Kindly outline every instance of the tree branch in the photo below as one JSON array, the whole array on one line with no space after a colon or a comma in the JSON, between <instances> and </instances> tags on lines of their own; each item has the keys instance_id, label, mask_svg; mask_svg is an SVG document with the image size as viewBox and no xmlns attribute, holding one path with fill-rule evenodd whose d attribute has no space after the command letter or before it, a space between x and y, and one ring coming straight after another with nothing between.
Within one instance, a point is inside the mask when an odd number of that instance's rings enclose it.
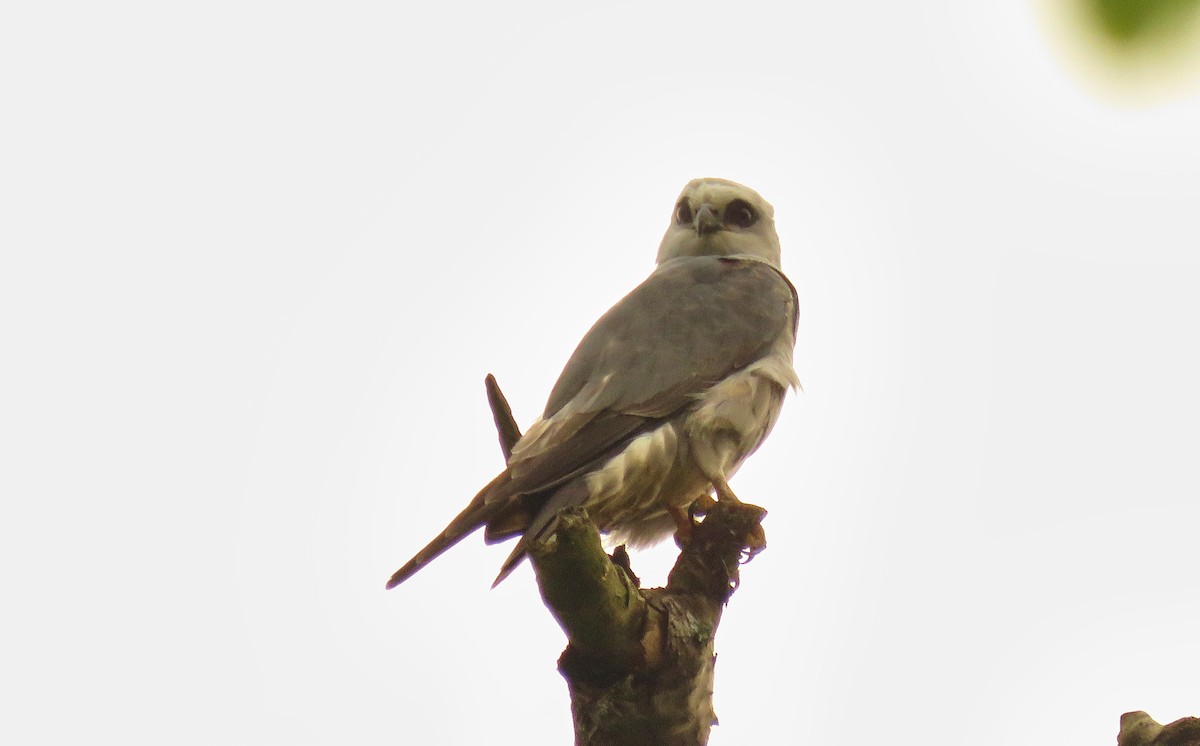
<instances>
[{"instance_id":1,"label":"tree branch","mask_svg":"<svg viewBox=\"0 0 1200 746\"><path fill-rule=\"evenodd\" d=\"M578 662L578 672L593 680L608 680L643 665L645 657L642 647L642 635L647 613L646 603L633 579L604 552L598 531L583 509L575 508L560 512L558 527L547 540L534 543L529 551L544 602L568 637L571 654Z\"/></svg>"},{"instance_id":2,"label":"tree branch","mask_svg":"<svg viewBox=\"0 0 1200 746\"><path fill-rule=\"evenodd\" d=\"M1123 714L1120 720L1120 730L1117 741L1119 746L1200 746L1200 719L1192 717L1182 718L1163 727L1142 710Z\"/></svg>"},{"instance_id":3,"label":"tree branch","mask_svg":"<svg viewBox=\"0 0 1200 746\"><path fill-rule=\"evenodd\" d=\"M611 557L604 552L597 528L581 508L561 512L556 530L528 548L543 600L568 637L569 644L559 660L559 669L569 686L577 746L704 746L716 718L712 703L715 635L725 605L738 585L740 565L766 547L761 523L767 511L752 505L726 501L713 504L681 552L665 588L641 590L622 546ZM486 378L489 402L506 458L521 433L493 375Z\"/></svg>"}]
</instances>

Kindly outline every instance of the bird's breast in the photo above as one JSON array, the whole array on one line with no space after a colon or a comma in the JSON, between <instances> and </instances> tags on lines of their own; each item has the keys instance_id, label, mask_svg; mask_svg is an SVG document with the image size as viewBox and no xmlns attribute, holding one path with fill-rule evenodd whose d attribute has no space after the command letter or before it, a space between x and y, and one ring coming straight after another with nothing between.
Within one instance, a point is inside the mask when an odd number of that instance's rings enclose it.
<instances>
[{"instance_id":1,"label":"bird's breast","mask_svg":"<svg viewBox=\"0 0 1200 746\"><path fill-rule=\"evenodd\" d=\"M746 368L727 377L702 393L698 404L683 423L682 439L686 441L690 456L701 473L708 475L719 474L727 479L735 472L745 458L755 451L772 429L779 415L787 388L800 386L791 362L792 343L790 334L779 340L770 353Z\"/></svg>"}]
</instances>

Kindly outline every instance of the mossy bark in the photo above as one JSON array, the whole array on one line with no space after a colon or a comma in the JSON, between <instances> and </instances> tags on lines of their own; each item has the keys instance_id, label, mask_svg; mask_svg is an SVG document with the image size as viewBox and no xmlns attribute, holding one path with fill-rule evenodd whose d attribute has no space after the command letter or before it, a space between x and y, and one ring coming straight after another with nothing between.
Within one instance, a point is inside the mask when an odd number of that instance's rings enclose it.
<instances>
[{"instance_id":1,"label":"mossy bark","mask_svg":"<svg viewBox=\"0 0 1200 746\"><path fill-rule=\"evenodd\" d=\"M623 548L606 555L597 528L583 509L564 510L553 533L529 547L529 555L544 602L568 636L569 644L559 660L559 669L569 688L576 746L704 746L717 719L713 706L715 639L723 610L738 583L741 564L766 546L761 523L767 512L755 506L725 501L711 506L682 550L664 588L642 589ZM508 452L520 434L496 381L489 375L486 385L503 451Z\"/></svg>"},{"instance_id":2,"label":"mossy bark","mask_svg":"<svg viewBox=\"0 0 1200 746\"><path fill-rule=\"evenodd\" d=\"M1117 741L1119 746L1200 746L1200 718L1190 717L1177 720L1165 726L1159 724L1143 711L1127 712L1121 716L1120 731Z\"/></svg>"}]
</instances>

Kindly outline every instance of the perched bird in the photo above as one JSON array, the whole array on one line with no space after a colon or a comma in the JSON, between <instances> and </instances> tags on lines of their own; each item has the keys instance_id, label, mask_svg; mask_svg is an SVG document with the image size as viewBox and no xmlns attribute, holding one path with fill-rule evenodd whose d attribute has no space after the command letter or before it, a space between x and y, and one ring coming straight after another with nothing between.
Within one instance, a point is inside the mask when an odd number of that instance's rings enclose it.
<instances>
[{"instance_id":1,"label":"perched bird","mask_svg":"<svg viewBox=\"0 0 1200 746\"><path fill-rule=\"evenodd\" d=\"M513 447L506 466L437 537L392 576L386 587L395 587L467 535L484 526L487 544L520 537L493 585L500 583L522 560L530 543L551 532L562 508L582 505L600 530L634 546L650 545L680 530L685 541L693 522L688 507L714 492L719 500L738 501L727 480L763 441L777 419L787 388L800 386L791 362L797 325L797 301L794 288L780 269L780 248L771 205L750 188L726 180L707 178L689 182L679 197L657 255L657 266L647 279L604 314L586 334L563 369L543 413Z\"/></svg>"}]
</instances>

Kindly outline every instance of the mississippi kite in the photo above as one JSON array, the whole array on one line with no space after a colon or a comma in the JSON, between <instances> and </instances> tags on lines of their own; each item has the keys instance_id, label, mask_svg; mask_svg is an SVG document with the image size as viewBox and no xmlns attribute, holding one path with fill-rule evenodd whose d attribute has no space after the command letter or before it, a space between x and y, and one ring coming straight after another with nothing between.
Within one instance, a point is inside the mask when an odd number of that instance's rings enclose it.
<instances>
[{"instance_id":1,"label":"mississippi kite","mask_svg":"<svg viewBox=\"0 0 1200 746\"><path fill-rule=\"evenodd\" d=\"M522 560L530 543L550 533L562 508L582 505L600 529L636 546L654 543L678 530L685 538L691 526L690 505L714 492L720 500L738 500L726 481L763 441L777 419L787 388L799 386L791 361L797 325L797 302L794 288L780 270L780 247L773 220L773 208L752 189L722 179L697 179L683 189L658 252L656 268L647 279L601 317L580 342L554 386L544 412L515 445L504 471L491 481L443 531L392 576L386 587L396 586L466 536L483 526L487 544L520 537L494 583L502 581Z\"/></svg>"}]
</instances>

